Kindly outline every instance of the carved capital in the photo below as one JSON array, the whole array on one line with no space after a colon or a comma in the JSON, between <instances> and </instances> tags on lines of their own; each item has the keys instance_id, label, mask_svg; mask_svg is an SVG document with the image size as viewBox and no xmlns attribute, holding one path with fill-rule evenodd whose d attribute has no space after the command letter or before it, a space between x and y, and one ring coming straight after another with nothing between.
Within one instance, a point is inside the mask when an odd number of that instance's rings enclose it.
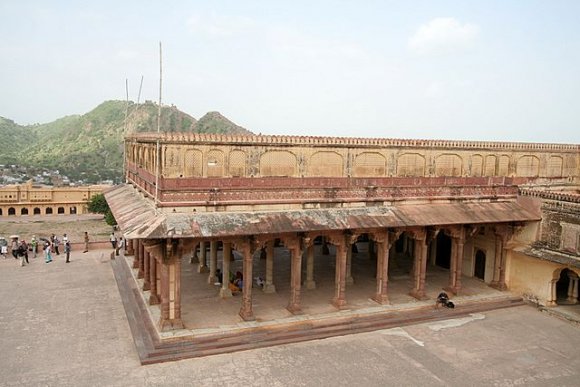
<instances>
[{"instance_id":1,"label":"carved capital","mask_svg":"<svg viewBox=\"0 0 580 387\"><path fill-rule=\"evenodd\" d=\"M427 234L426 229L427 228L422 227L419 227L415 228L411 228L407 230L406 230L410 235L413 239L421 241L426 241Z\"/></svg>"},{"instance_id":2,"label":"carved capital","mask_svg":"<svg viewBox=\"0 0 580 387\"><path fill-rule=\"evenodd\" d=\"M237 239L231 242L236 250L240 251L244 255L244 259L247 255L252 256L254 253L260 246L253 237L248 237L241 239Z\"/></svg>"},{"instance_id":3,"label":"carved capital","mask_svg":"<svg viewBox=\"0 0 580 387\"><path fill-rule=\"evenodd\" d=\"M456 226L449 226L444 229L444 233L448 236L453 239L457 239L461 240L465 239L465 229L462 225L458 225Z\"/></svg>"},{"instance_id":4,"label":"carved capital","mask_svg":"<svg viewBox=\"0 0 580 387\"><path fill-rule=\"evenodd\" d=\"M514 233L514 227L508 224L499 224L494 226L494 231L495 235L499 237L505 245L512 237Z\"/></svg>"}]
</instances>

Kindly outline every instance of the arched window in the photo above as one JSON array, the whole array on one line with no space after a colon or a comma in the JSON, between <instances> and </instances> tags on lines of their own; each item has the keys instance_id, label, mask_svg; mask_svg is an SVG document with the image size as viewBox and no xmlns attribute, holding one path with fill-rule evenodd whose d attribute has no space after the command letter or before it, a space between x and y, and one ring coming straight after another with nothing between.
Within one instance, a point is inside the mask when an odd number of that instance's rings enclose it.
<instances>
[{"instance_id":1,"label":"arched window","mask_svg":"<svg viewBox=\"0 0 580 387\"><path fill-rule=\"evenodd\" d=\"M27 208L22 208L21 211L21 215L28 215L29 213Z\"/></svg>"},{"instance_id":2,"label":"arched window","mask_svg":"<svg viewBox=\"0 0 580 387\"><path fill-rule=\"evenodd\" d=\"M11 215L15 215L16 213L15 208L11 207L8 209L8 213L9 217Z\"/></svg>"},{"instance_id":3,"label":"arched window","mask_svg":"<svg viewBox=\"0 0 580 387\"><path fill-rule=\"evenodd\" d=\"M36 215L40 215L41 213L41 209L37 207L36 206L33 210L33 214Z\"/></svg>"},{"instance_id":4,"label":"arched window","mask_svg":"<svg viewBox=\"0 0 580 387\"><path fill-rule=\"evenodd\" d=\"M58 207L57 212L59 214L64 214L65 212L65 211L64 207Z\"/></svg>"},{"instance_id":5,"label":"arched window","mask_svg":"<svg viewBox=\"0 0 580 387\"><path fill-rule=\"evenodd\" d=\"M45 211L45 214L53 214L53 209L51 207L47 207Z\"/></svg>"},{"instance_id":6,"label":"arched window","mask_svg":"<svg viewBox=\"0 0 580 387\"><path fill-rule=\"evenodd\" d=\"M70 214L76 214L77 212L77 210L75 206L71 207L70 208Z\"/></svg>"}]
</instances>

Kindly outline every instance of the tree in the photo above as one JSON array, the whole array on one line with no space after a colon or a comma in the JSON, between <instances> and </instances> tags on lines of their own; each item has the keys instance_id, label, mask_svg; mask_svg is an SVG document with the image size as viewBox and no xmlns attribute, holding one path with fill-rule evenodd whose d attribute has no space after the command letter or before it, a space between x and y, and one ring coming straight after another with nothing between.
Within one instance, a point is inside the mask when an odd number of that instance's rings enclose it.
<instances>
[{"instance_id":1,"label":"tree","mask_svg":"<svg viewBox=\"0 0 580 387\"><path fill-rule=\"evenodd\" d=\"M104 194L100 193L93 196L91 198L88 202L88 207L87 205L89 211L94 213L105 214L105 220L107 224L112 226L117 225L117 223L113 215L105 198Z\"/></svg>"}]
</instances>

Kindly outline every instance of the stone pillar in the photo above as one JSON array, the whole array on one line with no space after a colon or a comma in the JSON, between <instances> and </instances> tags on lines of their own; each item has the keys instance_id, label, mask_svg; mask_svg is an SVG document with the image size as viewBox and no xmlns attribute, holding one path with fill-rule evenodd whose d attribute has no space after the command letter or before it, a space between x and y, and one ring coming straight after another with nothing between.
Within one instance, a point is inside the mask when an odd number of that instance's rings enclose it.
<instances>
[{"instance_id":1,"label":"stone pillar","mask_svg":"<svg viewBox=\"0 0 580 387\"><path fill-rule=\"evenodd\" d=\"M127 256L134 256L135 252L134 246L135 240L133 239L129 240L126 240L127 244L127 250L125 254Z\"/></svg>"},{"instance_id":2,"label":"stone pillar","mask_svg":"<svg viewBox=\"0 0 580 387\"><path fill-rule=\"evenodd\" d=\"M275 241L271 240L266 243L266 274L265 283L263 288L263 292L268 293L276 293L276 289L273 283L273 278L274 256L274 242Z\"/></svg>"},{"instance_id":3,"label":"stone pillar","mask_svg":"<svg viewBox=\"0 0 580 387\"><path fill-rule=\"evenodd\" d=\"M222 281L222 285L220 291L220 297L225 298L232 297L232 293L229 287L230 260L231 250L231 242L223 242L222 270L223 274Z\"/></svg>"},{"instance_id":4,"label":"stone pillar","mask_svg":"<svg viewBox=\"0 0 580 387\"><path fill-rule=\"evenodd\" d=\"M546 306L553 307L553 306L557 306L557 286L556 286L558 279L552 279L549 284L549 297L547 301Z\"/></svg>"},{"instance_id":5,"label":"stone pillar","mask_svg":"<svg viewBox=\"0 0 580 387\"><path fill-rule=\"evenodd\" d=\"M146 251L144 253L144 279L143 290L146 291L150 290L151 286L150 277L150 253Z\"/></svg>"},{"instance_id":6,"label":"stone pillar","mask_svg":"<svg viewBox=\"0 0 580 387\"><path fill-rule=\"evenodd\" d=\"M251 321L255 320L253 313L252 301L253 267L253 250L250 241L244 241L238 244L243 255L243 278L242 301L241 308L239 314L244 321Z\"/></svg>"},{"instance_id":7,"label":"stone pillar","mask_svg":"<svg viewBox=\"0 0 580 387\"><path fill-rule=\"evenodd\" d=\"M155 259L154 255L150 254L150 270L149 268L150 276L150 290L149 305L156 305L160 303L159 296L158 298L157 276L158 276L157 269L156 259Z\"/></svg>"},{"instance_id":8,"label":"stone pillar","mask_svg":"<svg viewBox=\"0 0 580 387\"><path fill-rule=\"evenodd\" d=\"M138 273L137 278L140 279L144 278L144 260L145 256L144 245L143 243L140 243L139 250Z\"/></svg>"},{"instance_id":9,"label":"stone pillar","mask_svg":"<svg viewBox=\"0 0 580 387\"><path fill-rule=\"evenodd\" d=\"M198 273L206 273L208 272L207 261L206 246L206 242L201 240L200 245L200 255L199 260Z\"/></svg>"},{"instance_id":10,"label":"stone pillar","mask_svg":"<svg viewBox=\"0 0 580 387\"><path fill-rule=\"evenodd\" d=\"M414 267L413 278L414 286L410 293L410 295L420 300L428 299L425 293L425 284L426 272L427 256L426 233L425 228L412 231L413 238L415 242L414 253Z\"/></svg>"},{"instance_id":11,"label":"stone pillar","mask_svg":"<svg viewBox=\"0 0 580 387\"><path fill-rule=\"evenodd\" d=\"M211 241L210 244L210 261L208 279L208 284L213 285L216 281L217 259L217 241Z\"/></svg>"},{"instance_id":12,"label":"stone pillar","mask_svg":"<svg viewBox=\"0 0 580 387\"><path fill-rule=\"evenodd\" d=\"M447 233L451 238L452 245L451 246L451 257L448 286L443 289L458 296L462 286L461 282L462 266L464 255L465 229L462 225L448 230Z\"/></svg>"},{"instance_id":13,"label":"stone pillar","mask_svg":"<svg viewBox=\"0 0 580 387\"><path fill-rule=\"evenodd\" d=\"M345 240L349 237L342 234L334 234L329 237L331 243L335 245L336 249L335 281L335 293L332 304L339 309L344 309L346 305L346 273L347 253L347 249L350 249L350 244Z\"/></svg>"},{"instance_id":14,"label":"stone pillar","mask_svg":"<svg viewBox=\"0 0 580 387\"><path fill-rule=\"evenodd\" d=\"M315 246L311 245L307 247L307 254L306 277L306 281L305 283L306 289L311 290L316 289L316 283L314 279L314 247Z\"/></svg>"},{"instance_id":15,"label":"stone pillar","mask_svg":"<svg viewBox=\"0 0 580 387\"><path fill-rule=\"evenodd\" d=\"M380 304L389 304L388 293L388 276L389 256L390 248L398 236L392 232L376 233L372 235L372 239L377 243L378 247L377 263L376 290L373 300Z\"/></svg>"},{"instance_id":16,"label":"stone pillar","mask_svg":"<svg viewBox=\"0 0 580 387\"><path fill-rule=\"evenodd\" d=\"M567 301L570 303L574 304L578 303L578 283L579 277L573 272L568 272L569 282L569 286L567 296Z\"/></svg>"},{"instance_id":17,"label":"stone pillar","mask_svg":"<svg viewBox=\"0 0 580 387\"><path fill-rule=\"evenodd\" d=\"M352 276L352 248L348 248L347 250L346 275L346 283L349 284L353 284L354 280Z\"/></svg>"},{"instance_id":18,"label":"stone pillar","mask_svg":"<svg viewBox=\"0 0 580 387\"><path fill-rule=\"evenodd\" d=\"M301 313L301 267L303 250L302 249L302 242L300 237L293 238L284 240L284 244L289 250L291 254L291 269L290 292L290 299L287 308L287 310L294 314L298 314Z\"/></svg>"},{"instance_id":19,"label":"stone pillar","mask_svg":"<svg viewBox=\"0 0 580 387\"><path fill-rule=\"evenodd\" d=\"M135 241L134 239L134 244L135 252L132 267L134 268L132 269L137 269L139 266L139 257L142 251L141 252L141 247L142 243L140 239L136 239Z\"/></svg>"},{"instance_id":20,"label":"stone pillar","mask_svg":"<svg viewBox=\"0 0 580 387\"><path fill-rule=\"evenodd\" d=\"M160 309L161 313L159 323L159 327L161 331L165 331L185 328L181 319L180 275L181 273L181 256L184 250L179 247L179 242L171 240L166 240L165 243L156 245L157 249L155 250L159 256L163 257L160 261L160 284L161 300Z\"/></svg>"},{"instance_id":21,"label":"stone pillar","mask_svg":"<svg viewBox=\"0 0 580 387\"><path fill-rule=\"evenodd\" d=\"M512 236L514 231L513 227L506 225L495 226L496 244L495 253L494 281L489 285L502 291L508 289L505 280L505 275L507 256L507 243Z\"/></svg>"}]
</instances>

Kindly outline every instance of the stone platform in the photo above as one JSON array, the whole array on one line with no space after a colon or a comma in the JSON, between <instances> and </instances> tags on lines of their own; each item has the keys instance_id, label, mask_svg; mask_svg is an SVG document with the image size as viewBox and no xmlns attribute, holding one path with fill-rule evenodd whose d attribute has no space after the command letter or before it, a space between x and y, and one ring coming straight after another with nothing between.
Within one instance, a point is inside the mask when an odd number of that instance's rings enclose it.
<instances>
[{"instance_id":1,"label":"stone platform","mask_svg":"<svg viewBox=\"0 0 580 387\"><path fill-rule=\"evenodd\" d=\"M238 315L241 295L225 299L219 298L219 286L209 283L207 273L201 274L197 272L197 265L189 263L189 258L184 257L182 264L182 318L185 329L166 332L160 332L156 324L159 319L159 307L147 305L150 292L140 290L143 284L137 277L137 270L131 268L132 257L118 257L112 264L135 343L142 364L147 364L249 349L369 331L467 315L473 313L523 304L522 298L490 288L481 281L471 278L463 278L464 286L461 295L451 297L458 307L454 309L434 308L434 301L438 293L447 285L449 271L433 266L429 268L427 278L427 290L428 300L420 301L407 294L411 284L405 257L394 257L389 284L390 305L379 305L371 299L375 287L374 268L377 262L367 258L362 250L358 258L353 254L353 283L347 287L348 309L338 311L329 303L332 297L334 273L332 255L329 259L316 254L316 290L302 290L303 313L295 316L286 309L289 291L289 256L285 256L284 251L278 251L274 278L277 290L276 294L266 294L254 285L253 298L255 321L243 321ZM260 276L264 261L254 257L254 273ZM232 265L233 273L241 267L241 262L235 259Z\"/></svg>"}]
</instances>

